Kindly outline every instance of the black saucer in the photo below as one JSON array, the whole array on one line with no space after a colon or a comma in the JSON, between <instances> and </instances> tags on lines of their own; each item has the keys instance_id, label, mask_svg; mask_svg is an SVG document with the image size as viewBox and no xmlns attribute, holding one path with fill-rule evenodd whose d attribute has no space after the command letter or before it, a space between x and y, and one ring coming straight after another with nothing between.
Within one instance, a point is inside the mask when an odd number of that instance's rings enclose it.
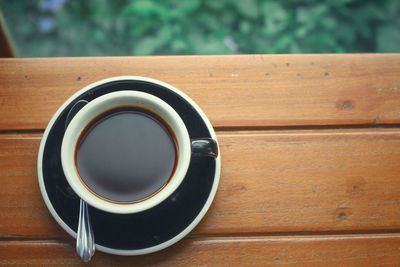
<instances>
[{"instance_id":1,"label":"black saucer","mask_svg":"<svg viewBox=\"0 0 400 267\"><path fill-rule=\"evenodd\" d=\"M89 208L97 249L107 252L118 254L132 255L153 252L168 246L179 240L199 222L208 208L214 196L219 177L219 158L199 157L192 157L190 165L185 179L176 191L162 203L144 212L124 215L107 213L89 206ZM79 198L68 185L62 169L60 158L60 152L66 116L68 112L75 102L82 99L90 101L100 96L111 92L123 90L134 90L149 93L158 97L168 103L180 116L184 122L191 138L210 137L216 137L208 121L197 107L192 105L184 94L166 87L162 84L158 84L144 80L134 80L130 79L111 81L82 91L60 111L49 124L42 141L38 164L39 178L42 194L49 209L54 217L66 231L76 237L79 209Z\"/></svg>"}]
</instances>

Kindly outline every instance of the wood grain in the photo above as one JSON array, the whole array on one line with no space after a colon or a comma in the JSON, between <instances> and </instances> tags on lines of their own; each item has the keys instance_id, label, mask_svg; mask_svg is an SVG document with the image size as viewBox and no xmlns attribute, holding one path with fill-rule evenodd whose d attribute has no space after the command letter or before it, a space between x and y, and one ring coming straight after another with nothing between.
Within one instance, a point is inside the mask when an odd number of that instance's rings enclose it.
<instances>
[{"instance_id":1,"label":"wood grain","mask_svg":"<svg viewBox=\"0 0 400 267\"><path fill-rule=\"evenodd\" d=\"M385 124L400 123L400 104L400 54L370 54L336 55L246 55L224 56L174 56L83 58L4 59L0 59L0 130L25 129L43 129L59 106L76 91L93 82L113 76L130 75L145 76L165 81L180 89L196 101L209 117L214 127L256 127L279 126L373 124Z\"/></svg>"},{"instance_id":2,"label":"wood grain","mask_svg":"<svg viewBox=\"0 0 400 267\"><path fill-rule=\"evenodd\" d=\"M255 131L249 132L219 132L218 136L221 148L222 164L222 171L220 184L216 198L207 215L194 231L195 234L222 234L226 236L247 233L278 233L315 232L400 231L400 182L398 178L400 171L400 132L396 129L372 129L354 130ZM44 238L66 236L49 214L42 200L37 182L36 167L37 151L40 139L39 135L4 135L0 136L0 179L2 183L0 190L0 233L2 238Z\"/></svg>"},{"instance_id":3,"label":"wood grain","mask_svg":"<svg viewBox=\"0 0 400 267\"><path fill-rule=\"evenodd\" d=\"M109 255L97 251L89 264L83 264L75 253L74 243L70 242L48 241L10 241L0 242L0 264L9 265L17 264L22 265L30 264L41 265L91 265L96 266L100 265L157 266L260 266L280 264L302 266L333 266L398 265L400 261L400 236L396 234L386 235L318 236L280 237L258 237L227 239L213 238L200 238L185 240L165 250L148 255L128 257Z\"/></svg>"}]
</instances>

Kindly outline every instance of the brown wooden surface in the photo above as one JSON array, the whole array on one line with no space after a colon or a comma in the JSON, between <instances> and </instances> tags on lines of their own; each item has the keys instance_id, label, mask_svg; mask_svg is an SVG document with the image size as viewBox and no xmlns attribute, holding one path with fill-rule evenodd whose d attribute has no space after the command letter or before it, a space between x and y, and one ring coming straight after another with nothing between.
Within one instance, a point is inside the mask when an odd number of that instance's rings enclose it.
<instances>
[{"instance_id":1,"label":"brown wooden surface","mask_svg":"<svg viewBox=\"0 0 400 267\"><path fill-rule=\"evenodd\" d=\"M146 76L164 81L182 90L195 100L209 117L214 127L253 127L276 126L312 125L384 124L399 123L400 119L400 55L394 54L368 55L297 55L201 56L134 57L86 58L18 59L0 60L0 129L43 129L55 111L65 100L79 89L95 81L113 76L128 75Z\"/></svg>"},{"instance_id":2,"label":"brown wooden surface","mask_svg":"<svg viewBox=\"0 0 400 267\"><path fill-rule=\"evenodd\" d=\"M225 132L218 133L222 156L222 168L221 181L215 202L205 219L194 232L198 234L204 234L317 231L370 231L400 229L400 189L398 175L400 171L400 133L397 129L355 130L344 130ZM63 236L67 235L52 223L52 219L44 205L36 178L36 159L41 135L2 135L0 139L0 176L7 178L0 189L0 210L5 211L0 214L0 233L27 238L30 237Z\"/></svg>"},{"instance_id":3,"label":"brown wooden surface","mask_svg":"<svg viewBox=\"0 0 400 267\"><path fill-rule=\"evenodd\" d=\"M216 129L221 148L222 164L221 181L215 200L206 216L190 235L173 247L152 255L137 257L120 257L97 252L93 259L93 264L160 265L206 265L215 266L283 264L322 265L394 265L399 263L400 238L400 133L399 125L400 115L400 54L384 55L280 55L161 57L106 58L8 59L0 59L0 264L80 264L74 252L73 239L60 228L48 212L41 197L37 180L36 165L39 143L44 128L55 111L70 95L91 82L116 75L136 75L152 77L172 84L192 97L203 109Z\"/></svg>"},{"instance_id":4,"label":"brown wooden surface","mask_svg":"<svg viewBox=\"0 0 400 267\"><path fill-rule=\"evenodd\" d=\"M90 265L161 266L262 266L276 264L303 266L343 266L396 265L400 264L400 234L383 235L312 236L284 237L253 237L228 239L224 238L203 238L187 239L165 250L149 255L129 257L119 256L112 256L98 252L89 264L83 264L75 253L74 242L34 241L20 241L0 242L0 264L10 265L14 264L59 265Z\"/></svg>"}]
</instances>

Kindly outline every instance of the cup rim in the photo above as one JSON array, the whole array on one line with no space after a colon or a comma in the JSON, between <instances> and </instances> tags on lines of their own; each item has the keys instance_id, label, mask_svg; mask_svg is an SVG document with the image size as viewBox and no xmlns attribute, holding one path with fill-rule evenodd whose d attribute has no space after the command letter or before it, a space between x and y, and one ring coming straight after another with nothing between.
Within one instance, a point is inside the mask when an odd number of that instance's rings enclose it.
<instances>
[{"instance_id":1,"label":"cup rim","mask_svg":"<svg viewBox=\"0 0 400 267\"><path fill-rule=\"evenodd\" d=\"M110 213L127 214L140 212L152 208L167 199L179 186L184 179L190 162L191 152L191 148L189 135L185 125L181 118L171 106L156 96L142 92L129 90L109 93L99 97L91 101L80 110L77 113L66 128L62 142L61 149L61 160L63 171L68 183L76 194L91 206ZM90 190L84 184L80 178L75 163L75 147L82 132L86 127L89 122L106 110L110 109L110 105L114 105L114 107L131 105L149 109L161 117L173 131L175 135L178 147L178 160L175 171L169 181L160 191L148 198L138 202L128 203L122 203L110 202L98 196Z\"/></svg>"}]
</instances>

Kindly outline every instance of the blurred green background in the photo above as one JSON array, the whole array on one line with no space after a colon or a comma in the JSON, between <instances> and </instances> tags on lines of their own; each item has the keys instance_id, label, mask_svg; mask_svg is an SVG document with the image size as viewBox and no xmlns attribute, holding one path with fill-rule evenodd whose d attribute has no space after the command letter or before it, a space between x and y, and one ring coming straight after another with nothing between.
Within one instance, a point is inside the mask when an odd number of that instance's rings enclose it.
<instances>
[{"instance_id":1,"label":"blurred green background","mask_svg":"<svg viewBox=\"0 0 400 267\"><path fill-rule=\"evenodd\" d=\"M87 0L32 0L22 1L0 0L0 6L6 21L17 55L22 57L57 56L111 56L134 55L208 54L291 53L334 53L357 52L400 52L400 0L334 0L330 1L302 0L271 1L267 0Z\"/></svg>"}]
</instances>

